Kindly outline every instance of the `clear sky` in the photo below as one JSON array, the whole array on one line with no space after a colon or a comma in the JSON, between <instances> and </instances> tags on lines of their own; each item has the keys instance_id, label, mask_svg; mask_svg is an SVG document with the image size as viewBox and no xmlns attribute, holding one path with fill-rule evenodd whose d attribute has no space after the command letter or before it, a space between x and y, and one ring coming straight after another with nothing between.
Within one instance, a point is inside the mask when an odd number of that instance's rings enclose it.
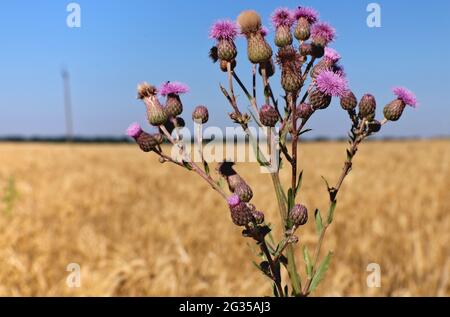
<instances>
[{"instance_id":1,"label":"clear sky","mask_svg":"<svg viewBox=\"0 0 450 317\"><path fill-rule=\"evenodd\" d=\"M184 100L187 119L195 105L206 104L210 108L211 124L222 126L228 125L226 113L229 109L217 86L221 82L226 82L224 75L208 60L207 53L213 43L208 37L209 26L218 18L235 18L241 10L252 8L260 12L267 27L271 13L278 5L293 8L299 5L312 6L320 11L322 20L330 22L337 29L338 39L333 45L340 53L352 88L358 97L369 91L377 97L380 115L384 105L392 99L391 88L396 85L406 86L415 92L420 102L419 108L407 112L399 123L387 127L383 134L398 136L425 136L450 135L450 40L450 0L415 1L405 0L391 0L375 1L381 5L382 28L368 28L366 7L371 1L362 0L340 1L298 1L224 0L220 1L152 0L77 0L81 7L81 28L70 29L66 25L66 6L71 1L55 0L26 1L22 0L4 0L0 12L0 135L59 135L64 133L64 119L61 68L63 64L70 70L74 111L75 131L78 135L121 136L129 123L135 121L146 124L144 107L136 98L136 84L143 80L157 84L169 80L187 82L192 91ZM344 136L348 126L346 115L335 101L330 109L319 113L312 121L313 135ZM243 80L250 81L250 66L246 58L244 39L239 39L238 71Z\"/></svg>"}]
</instances>

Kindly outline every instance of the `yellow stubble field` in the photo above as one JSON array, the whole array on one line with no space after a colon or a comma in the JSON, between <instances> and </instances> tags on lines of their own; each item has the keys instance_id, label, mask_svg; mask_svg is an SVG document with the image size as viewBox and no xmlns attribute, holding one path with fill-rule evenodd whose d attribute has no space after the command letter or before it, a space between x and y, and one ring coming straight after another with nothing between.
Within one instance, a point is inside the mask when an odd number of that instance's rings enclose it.
<instances>
[{"instance_id":1,"label":"yellow stubble field","mask_svg":"<svg viewBox=\"0 0 450 317\"><path fill-rule=\"evenodd\" d=\"M256 259L239 229L231 223L228 209L220 197L197 176L178 167L159 163L156 157L139 151L135 145L80 145L22 144L2 143L0 150L0 295L77 296L81 295L224 296L271 295L271 285L250 263ZM334 222L326 236L324 251L332 250L334 254L329 271L314 296L385 296L450 295L450 140L371 142L363 145L356 158L353 171L345 182L340 195ZM333 184L339 175L345 156L345 144L337 142L324 143L307 143L300 146L300 164L305 171L300 201L308 207L311 217L315 208L327 209L327 194L321 176L326 176ZM260 173L256 164L239 164L236 168L252 187L255 195L252 202L266 213L266 219L278 228L280 223L269 175ZM317 240L313 222L309 221L299 232L300 243L312 248ZM381 288L367 287L368 266L371 262L379 264L381 271ZM80 265L80 285L67 284L69 263ZM289 172L286 167L280 175L285 184L289 184ZM304 273L300 247L297 252L298 265ZM274 235L279 238L280 231L275 228Z\"/></svg>"}]
</instances>

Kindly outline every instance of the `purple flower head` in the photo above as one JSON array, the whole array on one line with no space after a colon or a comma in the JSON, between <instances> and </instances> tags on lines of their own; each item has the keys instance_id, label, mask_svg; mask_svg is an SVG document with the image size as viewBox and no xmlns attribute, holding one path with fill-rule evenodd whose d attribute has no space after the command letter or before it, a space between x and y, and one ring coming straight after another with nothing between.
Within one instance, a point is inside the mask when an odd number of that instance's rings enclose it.
<instances>
[{"instance_id":1,"label":"purple flower head","mask_svg":"<svg viewBox=\"0 0 450 317\"><path fill-rule=\"evenodd\" d=\"M325 70L318 75L316 80L316 84L319 90L323 93L331 96L342 97L347 90L347 82L344 77L329 70Z\"/></svg>"},{"instance_id":2,"label":"purple flower head","mask_svg":"<svg viewBox=\"0 0 450 317\"><path fill-rule=\"evenodd\" d=\"M230 196L227 201L229 206L230 207L232 208L240 204L240 199L238 195L234 194Z\"/></svg>"},{"instance_id":3,"label":"purple flower head","mask_svg":"<svg viewBox=\"0 0 450 317\"><path fill-rule=\"evenodd\" d=\"M291 27L293 25L294 21L293 15L292 15L291 11L287 8L277 8L273 13L271 17L272 25L273 23L274 28L277 28L283 26Z\"/></svg>"},{"instance_id":4,"label":"purple flower head","mask_svg":"<svg viewBox=\"0 0 450 317\"><path fill-rule=\"evenodd\" d=\"M186 93L189 91L189 87L185 84L178 82L167 82L163 84L162 84L158 91L159 91L160 95L162 96L166 96L170 94L173 94L178 95Z\"/></svg>"},{"instance_id":5,"label":"purple flower head","mask_svg":"<svg viewBox=\"0 0 450 317\"><path fill-rule=\"evenodd\" d=\"M262 26L260 30L260 34L264 37L266 37L268 35L269 31L267 27L266 26Z\"/></svg>"},{"instance_id":6,"label":"purple flower head","mask_svg":"<svg viewBox=\"0 0 450 317\"><path fill-rule=\"evenodd\" d=\"M318 13L315 9L307 7L298 7L294 12L294 18L297 20L301 18L304 18L311 24L315 23L317 20L319 15Z\"/></svg>"},{"instance_id":7,"label":"purple flower head","mask_svg":"<svg viewBox=\"0 0 450 317\"><path fill-rule=\"evenodd\" d=\"M334 28L330 25L328 23L322 22L323 23L318 23L313 25L311 29L311 37L313 40L316 39L321 39L327 44L333 41L335 37L336 32Z\"/></svg>"},{"instance_id":8,"label":"purple flower head","mask_svg":"<svg viewBox=\"0 0 450 317\"><path fill-rule=\"evenodd\" d=\"M132 123L128 128L126 131L126 134L130 137L136 138L137 137L142 133L142 130L139 124L137 123Z\"/></svg>"},{"instance_id":9,"label":"purple flower head","mask_svg":"<svg viewBox=\"0 0 450 317\"><path fill-rule=\"evenodd\" d=\"M418 104L415 94L413 93L409 90L403 87L394 87L393 90L394 94L407 105L411 106L412 107L416 107Z\"/></svg>"},{"instance_id":10,"label":"purple flower head","mask_svg":"<svg viewBox=\"0 0 450 317\"><path fill-rule=\"evenodd\" d=\"M215 22L211 28L210 30L209 37L218 40L234 40L237 35L238 35L239 31L238 32L239 29L236 23L230 20L220 20L216 22Z\"/></svg>"},{"instance_id":11,"label":"purple flower head","mask_svg":"<svg viewBox=\"0 0 450 317\"><path fill-rule=\"evenodd\" d=\"M328 60L333 63L337 63L341 58L341 56L337 51L332 48L326 47L325 49L324 58Z\"/></svg>"}]
</instances>

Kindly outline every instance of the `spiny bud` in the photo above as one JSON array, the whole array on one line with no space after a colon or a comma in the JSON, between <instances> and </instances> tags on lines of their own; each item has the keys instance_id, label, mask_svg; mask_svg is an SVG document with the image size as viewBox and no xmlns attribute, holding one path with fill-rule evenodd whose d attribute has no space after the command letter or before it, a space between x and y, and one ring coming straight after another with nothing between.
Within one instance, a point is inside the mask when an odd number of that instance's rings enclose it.
<instances>
[{"instance_id":1,"label":"spiny bud","mask_svg":"<svg viewBox=\"0 0 450 317\"><path fill-rule=\"evenodd\" d=\"M281 82L283 89L287 92L297 93L300 89L302 86L302 79L299 73L290 67L282 67Z\"/></svg>"},{"instance_id":2,"label":"spiny bud","mask_svg":"<svg viewBox=\"0 0 450 317\"><path fill-rule=\"evenodd\" d=\"M296 111L299 118L307 120L314 112L314 110L313 108L310 104L306 103L302 103L299 105L298 106Z\"/></svg>"},{"instance_id":3,"label":"spiny bud","mask_svg":"<svg viewBox=\"0 0 450 317\"><path fill-rule=\"evenodd\" d=\"M276 29L275 37L274 41L276 46L280 47L284 47L292 44L293 43L293 39L290 28L289 26L281 26Z\"/></svg>"},{"instance_id":4,"label":"spiny bud","mask_svg":"<svg viewBox=\"0 0 450 317\"><path fill-rule=\"evenodd\" d=\"M137 123L132 123L127 130L127 135L134 138L137 144L138 144L142 151L147 152L148 152L152 151L155 147L163 142L163 140L162 136L158 134L152 135L151 135L144 131L142 129Z\"/></svg>"},{"instance_id":5,"label":"spiny bud","mask_svg":"<svg viewBox=\"0 0 450 317\"><path fill-rule=\"evenodd\" d=\"M273 76L275 73L275 66L273 60L274 59L270 59L267 62L259 64L259 66L258 70L260 75L262 76L262 69L264 69L268 78Z\"/></svg>"},{"instance_id":6,"label":"spiny bud","mask_svg":"<svg viewBox=\"0 0 450 317\"><path fill-rule=\"evenodd\" d=\"M348 111L352 110L356 108L358 102L356 96L349 90L344 93L344 94L340 99L340 103L342 108L347 111Z\"/></svg>"},{"instance_id":7,"label":"spiny bud","mask_svg":"<svg viewBox=\"0 0 450 317\"><path fill-rule=\"evenodd\" d=\"M209 114L208 109L204 106L197 106L194 110L192 114L192 117L193 121L202 123L203 124L207 123L207 122L209 119Z\"/></svg>"},{"instance_id":8,"label":"spiny bud","mask_svg":"<svg viewBox=\"0 0 450 317\"><path fill-rule=\"evenodd\" d=\"M224 60L220 60L220 69L224 72L228 72L228 62ZM235 68L237 64L236 60L232 60L230 63L230 69L232 72Z\"/></svg>"},{"instance_id":9,"label":"spiny bud","mask_svg":"<svg viewBox=\"0 0 450 317\"><path fill-rule=\"evenodd\" d=\"M256 224L260 225L260 224L264 223L265 219L265 216L263 212L259 211L252 211L252 214L255 220Z\"/></svg>"},{"instance_id":10,"label":"spiny bud","mask_svg":"<svg viewBox=\"0 0 450 317\"><path fill-rule=\"evenodd\" d=\"M327 64L322 60L314 66L311 70L310 74L311 78L315 80L319 74L326 70L330 69L331 68L327 66Z\"/></svg>"},{"instance_id":11,"label":"spiny bud","mask_svg":"<svg viewBox=\"0 0 450 317\"><path fill-rule=\"evenodd\" d=\"M387 120L392 121L398 121L402 115L405 108L406 108L406 104L401 100L400 99L396 99L387 105L384 109L384 115Z\"/></svg>"},{"instance_id":12,"label":"spiny bud","mask_svg":"<svg viewBox=\"0 0 450 317\"><path fill-rule=\"evenodd\" d=\"M300 41L307 41L310 37L310 26L311 26L307 19L303 18L300 18L296 26L294 33L295 38Z\"/></svg>"},{"instance_id":13,"label":"spiny bud","mask_svg":"<svg viewBox=\"0 0 450 317\"><path fill-rule=\"evenodd\" d=\"M309 43L302 43L300 47L300 53L303 57L304 56L312 55L313 49L312 50L312 45Z\"/></svg>"},{"instance_id":14,"label":"spiny bud","mask_svg":"<svg viewBox=\"0 0 450 317\"><path fill-rule=\"evenodd\" d=\"M289 216L291 220L295 226L301 226L307 223L308 217L308 213L307 209L304 205L298 204L291 209Z\"/></svg>"},{"instance_id":15,"label":"spiny bud","mask_svg":"<svg viewBox=\"0 0 450 317\"><path fill-rule=\"evenodd\" d=\"M272 49L261 34L260 31L256 33L252 33L248 34L247 39L248 58L252 63L257 64L267 62L271 58L273 53Z\"/></svg>"},{"instance_id":16,"label":"spiny bud","mask_svg":"<svg viewBox=\"0 0 450 317\"><path fill-rule=\"evenodd\" d=\"M218 54L218 58L222 60L228 61L230 62L236 58L237 54L237 49L233 41L227 40L222 40L217 43Z\"/></svg>"},{"instance_id":17,"label":"spiny bud","mask_svg":"<svg viewBox=\"0 0 450 317\"><path fill-rule=\"evenodd\" d=\"M314 110L323 109L327 108L331 103L332 98L331 96L324 93L317 89L314 89L309 95L309 102L313 108Z\"/></svg>"},{"instance_id":18,"label":"spiny bud","mask_svg":"<svg viewBox=\"0 0 450 317\"><path fill-rule=\"evenodd\" d=\"M166 105L164 109L168 117L175 117L181 114L183 110L183 106L179 95L189 92L189 87L185 84L178 82L167 82L160 86L159 91L161 96L167 96Z\"/></svg>"},{"instance_id":19,"label":"spiny bud","mask_svg":"<svg viewBox=\"0 0 450 317\"><path fill-rule=\"evenodd\" d=\"M318 44L312 43L311 46L311 53L310 55L316 58L320 58L324 56L325 51L324 46Z\"/></svg>"},{"instance_id":20,"label":"spiny bud","mask_svg":"<svg viewBox=\"0 0 450 317\"><path fill-rule=\"evenodd\" d=\"M361 99L359 105L359 114L360 118L367 118L371 116L375 113L376 107L376 101L374 96L370 94L365 94Z\"/></svg>"},{"instance_id":21,"label":"spiny bud","mask_svg":"<svg viewBox=\"0 0 450 317\"><path fill-rule=\"evenodd\" d=\"M261 107L259 115L260 115L260 120L263 125L267 127L275 127L275 126L279 119L279 117L278 113L275 108L270 105L265 105Z\"/></svg>"},{"instance_id":22,"label":"spiny bud","mask_svg":"<svg viewBox=\"0 0 450 317\"><path fill-rule=\"evenodd\" d=\"M369 133L375 133L380 131L381 129L381 124L380 122L376 120L372 120L367 124Z\"/></svg>"},{"instance_id":23,"label":"spiny bud","mask_svg":"<svg viewBox=\"0 0 450 317\"><path fill-rule=\"evenodd\" d=\"M240 202L239 204L235 206L230 208L231 213L231 217L234 224L238 226L245 226L252 222L254 220L253 215L250 209L245 202Z\"/></svg>"},{"instance_id":24,"label":"spiny bud","mask_svg":"<svg viewBox=\"0 0 450 317\"><path fill-rule=\"evenodd\" d=\"M253 193L250 187L244 182L240 182L235 188L234 194L238 195L241 201L245 202L249 202L253 197Z\"/></svg>"}]
</instances>

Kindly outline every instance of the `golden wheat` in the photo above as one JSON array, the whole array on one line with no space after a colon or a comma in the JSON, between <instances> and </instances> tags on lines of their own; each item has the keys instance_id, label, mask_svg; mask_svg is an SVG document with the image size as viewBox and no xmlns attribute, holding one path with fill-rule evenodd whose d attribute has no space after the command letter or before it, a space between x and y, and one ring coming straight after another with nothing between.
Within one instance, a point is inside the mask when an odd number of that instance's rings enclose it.
<instances>
[{"instance_id":1,"label":"golden wheat","mask_svg":"<svg viewBox=\"0 0 450 317\"><path fill-rule=\"evenodd\" d=\"M228 210L218 195L193 174L174 166L160 166L155 157L141 152L133 145L88 145L0 144L0 194L3 198L0 207L0 295L100 295L221 295L225 296L270 295L270 286L248 260L252 250L240 235L240 230L231 223ZM336 220L327 236L324 251L333 250L335 254L325 280L314 295L369 295L380 296L425 295L450 295L449 261L450 229L450 141L373 142L363 145L356 158L354 169L344 184L336 213ZM338 177L345 155L343 143L309 143L301 146L300 164L305 168L303 191L299 198L311 211L315 208L325 209L328 202L321 175L333 181ZM237 168L253 187L255 194L254 203L264 210L269 221L278 224L276 202L268 175L258 173L256 164L242 164ZM69 288L66 283L68 263L78 263L81 267L81 288ZM381 265L381 288L367 288L367 266L370 262ZM310 221L301 232L300 241L311 247L315 242L314 224ZM281 178L288 183L288 171L284 171ZM297 252L298 261L302 261L300 251Z\"/></svg>"}]
</instances>

